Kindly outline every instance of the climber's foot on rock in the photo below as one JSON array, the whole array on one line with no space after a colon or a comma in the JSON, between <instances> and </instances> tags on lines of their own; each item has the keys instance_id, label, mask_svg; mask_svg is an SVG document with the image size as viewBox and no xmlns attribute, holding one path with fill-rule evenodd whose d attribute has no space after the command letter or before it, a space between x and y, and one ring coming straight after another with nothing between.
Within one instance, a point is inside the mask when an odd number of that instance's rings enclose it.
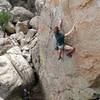
<instances>
[{"instance_id":1,"label":"climber's foot on rock","mask_svg":"<svg viewBox=\"0 0 100 100\"><path fill-rule=\"evenodd\" d=\"M59 57L58 60L63 60L63 57Z\"/></svg>"},{"instance_id":2,"label":"climber's foot on rock","mask_svg":"<svg viewBox=\"0 0 100 100\"><path fill-rule=\"evenodd\" d=\"M72 54L67 54L68 57L72 57Z\"/></svg>"}]
</instances>

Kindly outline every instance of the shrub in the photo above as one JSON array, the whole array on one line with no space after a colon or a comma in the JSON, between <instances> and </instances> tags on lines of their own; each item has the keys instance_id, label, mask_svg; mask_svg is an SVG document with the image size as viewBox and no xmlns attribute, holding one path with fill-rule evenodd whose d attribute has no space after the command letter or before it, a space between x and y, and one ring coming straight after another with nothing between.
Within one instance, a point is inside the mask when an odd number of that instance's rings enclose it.
<instances>
[{"instance_id":1,"label":"shrub","mask_svg":"<svg viewBox=\"0 0 100 100\"><path fill-rule=\"evenodd\" d=\"M11 18L11 14L9 12L5 11L0 11L0 25L2 28L2 30L4 26L5 28L5 25L9 22Z\"/></svg>"}]
</instances>

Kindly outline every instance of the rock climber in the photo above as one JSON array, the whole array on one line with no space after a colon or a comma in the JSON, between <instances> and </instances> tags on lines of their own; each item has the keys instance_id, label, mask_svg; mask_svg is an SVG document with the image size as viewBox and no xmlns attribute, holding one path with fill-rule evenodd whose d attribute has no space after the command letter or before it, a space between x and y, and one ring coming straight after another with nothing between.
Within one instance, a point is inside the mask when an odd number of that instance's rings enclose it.
<instances>
[{"instance_id":1,"label":"rock climber","mask_svg":"<svg viewBox=\"0 0 100 100\"><path fill-rule=\"evenodd\" d=\"M58 60L63 59L63 52L66 51L67 52L67 56L72 57L73 52L74 54L75 48L69 45L66 45L64 41L64 38L70 34L75 30L75 24L70 31L68 33L64 34L61 32L60 33L60 29L62 26L62 21L60 21L60 25L59 26L55 26L54 31L54 37L56 41L56 48L54 48L59 50L59 56Z\"/></svg>"}]
</instances>

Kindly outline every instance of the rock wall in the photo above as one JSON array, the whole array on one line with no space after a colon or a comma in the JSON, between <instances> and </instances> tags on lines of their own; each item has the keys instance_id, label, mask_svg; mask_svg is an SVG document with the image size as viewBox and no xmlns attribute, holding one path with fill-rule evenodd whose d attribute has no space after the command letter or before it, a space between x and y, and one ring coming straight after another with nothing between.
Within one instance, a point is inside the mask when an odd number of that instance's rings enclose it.
<instances>
[{"instance_id":1,"label":"rock wall","mask_svg":"<svg viewBox=\"0 0 100 100\"><path fill-rule=\"evenodd\" d=\"M100 81L100 34L99 36L100 30L100 1L98 0L47 0L42 10L40 18L41 21L40 24L41 31L39 35L38 34L39 40L40 60L41 66L39 70L39 75L43 85L46 96L46 100L88 100L92 97L94 93L100 93L99 87L100 87L99 83ZM75 25L76 31L72 34L67 37L66 39L68 44L72 45L76 48L76 52L74 54L72 58L70 58L65 55L64 56L64 61L58 61L57 58L57 54L54 50L53 44L52 41L53 31L50 29L57 25L58 25L60 19L63 19L63 24L62 24L64 33L68 32L75 23Z\"/></svg>"},{"instance_id":2,"label":"rock wall","mask_svg":"<svg viewBox=\"0 0 100 100\"><path fill-rule=\"evenodd\" d=\"M33 68L34 66L32 62L35 57L32 56L32 49L35 50L34 47L37 46L37 38L36 36L37 30L33 29L29 23L29 22L34 16L34 14L28 10L23 7L16 7L12 8L13 4L12 6L7 0L0 0L0 11L2 10L6 11L8 7L8 12L12 13L12 17L10 21L5 26L5 30L2 30L2 28L0 25L0 100L21 100L22 98L22 91L25 87L31 94L31 91L34 86L35 85L39 83L37 82L36 81L36 76L34 72L35 69ZM4 19L2 18L4 20L6 20L6 16ZM42 89L39 88L41 91ZM41 92L42 91L38 92L41 93ZM36 89L38 90L38 88Z\"/></svg>"},{"instance_id":3,"label":"rock wall","mask_svg":"<svg viewBox=\"0 0 100 100\"><path fill-rule=\"evenodd\" d=\"M0 97L4 99L8 97L7 96L11 94L13 90L20 88L22 86L23 86L27 85L31 83L31 85L34 80L34 75L32 69L29 64L21 54L20 48L16 46L16 47L13 48L7 51L8 52L4 55L0 56L0 71L1 69L0 74Z\"/></svg>"},{"instance_id":4,"label":"rock wall","mask_svg":"<svg viewBox=\"0 0 100 100\"><path fill-rule=\"evenodd\" d=\"M34 88L32 94L32 100L38 98L37 94L39 93L39 100L44 100L44 95L45 93L45 100L87 100L95 98L100 97L100 66L100 45L99 47L100 42L99 38L100 38L99 32L100 32L100 0L25 0L21 0L23 1L17 0L9 0L11 4L6 0L0 0L1 5L0 6L0 10L8 8L8 10L15 16L12 20L6 27L6 32L0 31L0 69L0 100L3 100L7 98L7 100L21 100L20 96L16 94L17 93L12 90L16 91L21 86L28 85L28 89L30 87L31 83L35 84L39 83L35 81L40 80L41 87L40 89L40 85L36 87L32 85ZM72 57L72 58L67 57L65 52L63 59L65 60L58 61L58 53L54 50L53 39L53 30L54 26L58 25L61 19L63 20L62 27L62 31L64 34L70 30L73 25L75 25L75 31L67 37L65 38L65 42L70 45L75 46L76 50ZM30 11L24 8L28 8L32 11L31 13ZM44 94L42 99L42 97L41 90ZM15 94L13 99L12 91ZM34 13L37 9L37 17L35 13ZM13 5L14 1L17 4ZM25 7L18 7L23 5ZM39 80L37 73L39 74ZM16 7L12 7L16 5ZM35 5L35 9L33 9L34 7ZM10 99L8 95L10 95ZM12 28L13 25L13 30Z\"/></svg>"}]
</instances>

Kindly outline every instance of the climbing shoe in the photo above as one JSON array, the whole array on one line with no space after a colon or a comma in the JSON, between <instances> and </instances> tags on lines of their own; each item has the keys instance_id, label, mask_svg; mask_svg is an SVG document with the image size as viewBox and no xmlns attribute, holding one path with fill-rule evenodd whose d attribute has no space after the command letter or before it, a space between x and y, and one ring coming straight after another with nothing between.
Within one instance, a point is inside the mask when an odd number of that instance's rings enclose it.
<instances>
[{"instance_id":1,"label":"climbing shoe","mask_svg":"<svg viewBox=\"0 0 100 100\"><path fill-rule=\"evenodd\" d=\"M59 57L58 60L63 60L63 58L61 57Z\"/></svg>"},{"instance_id":2,"label":"climbing shoe","mask_svg":"<svg viewBox=\"0 0 100 100\"><path fill-rule=\"evenodd\" d=\"M67 54L68 57L72 57L72 54Z\"/></svg>"},{"instance_id":3,"label":"climbing shoe","mask_svg":"<svg viewBox=\"0 0 100 100\"><path fill-rule=\"evenodd\" d=\"M55 50L59 50L58 45L57 47L56 45Z\"/></svg>"}]
</instances>

